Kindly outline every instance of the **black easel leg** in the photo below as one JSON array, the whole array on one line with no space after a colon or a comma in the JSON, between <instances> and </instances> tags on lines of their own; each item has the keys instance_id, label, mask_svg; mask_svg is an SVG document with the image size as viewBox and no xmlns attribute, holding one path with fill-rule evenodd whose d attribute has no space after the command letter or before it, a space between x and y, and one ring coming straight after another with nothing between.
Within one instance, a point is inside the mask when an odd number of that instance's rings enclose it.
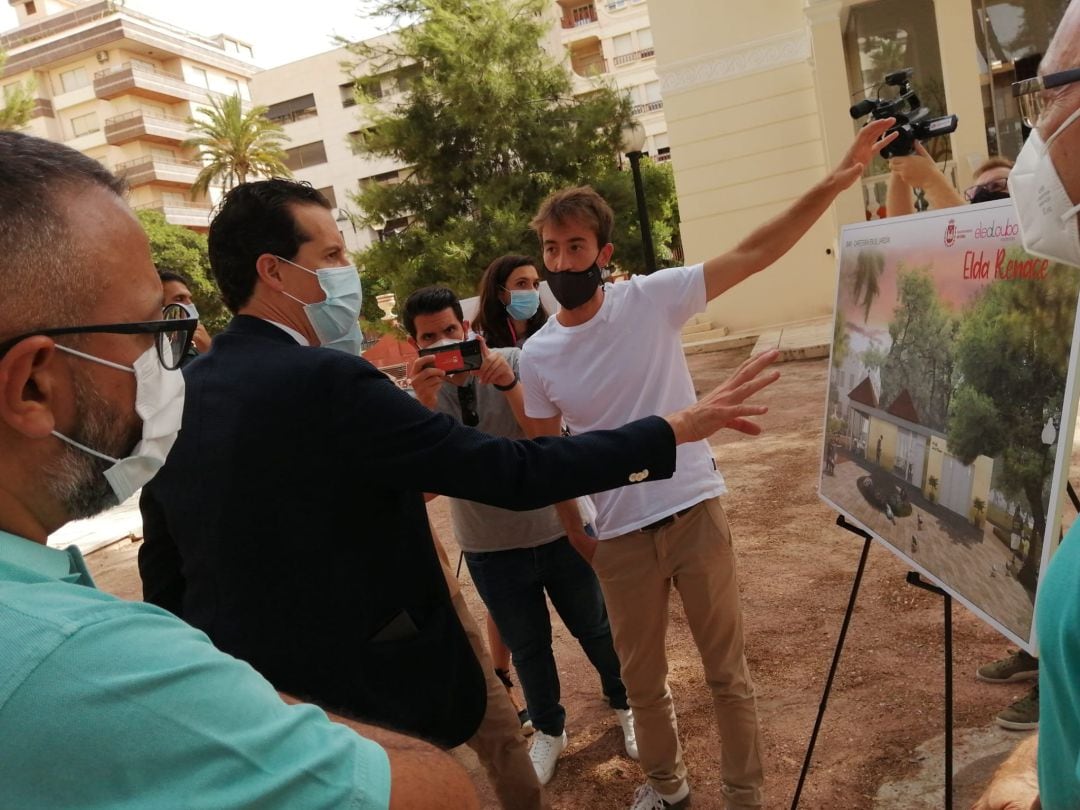
<instances>
[{"instance_id":1,"label":"black easel leg","mask_svg":"<svg viewBox=\"0 0 1080 810\"><path fill-rule=\"evenodd\" d=\"M945 799L944 810L952 810L953 806L953 664L952 637L952 598L948 592L922 579L918 572L909 571L905 580L912 585L943 597L944 607L944 641L945 675Z\"/></svg>"},{"instance_id":2,"label":"black easel leg","mask_svg":"<svg viewBox=\"0 0 1080 810\"><path fill-rule=\"evenodd\" d=\"M945 664L945 810L952 810L953 804L953 658L952 642L953 638L952 627L952 596L945 592L944 597L944 640Z\"/></svg>"},{"instance_id":3,"label":"black easel leg","mask_svg":"<svg viewBox=\"0 0 1080 810\"><path fill-rule=\"evenodd\" d=\"M835 649L831 665L808 746L790 809L797 810L824 715L834 679L845 641L847 632L861 582L871 542L871 536L849 523L842 515L837 517L837 525L864 538L864 543L845 614Z\"/></svg>"},{"instance_id":4,"label":"black easel leg","mask_svg":"<svg viewBox=\"0 0 1080 810\"><path fill-rule=\"evenodd\" d=\"M1077 494L1070 481L1067 481L1067 493L1075 509L1080 513L1080 498L1078 498Z\"/></svg>"}]
</instances>

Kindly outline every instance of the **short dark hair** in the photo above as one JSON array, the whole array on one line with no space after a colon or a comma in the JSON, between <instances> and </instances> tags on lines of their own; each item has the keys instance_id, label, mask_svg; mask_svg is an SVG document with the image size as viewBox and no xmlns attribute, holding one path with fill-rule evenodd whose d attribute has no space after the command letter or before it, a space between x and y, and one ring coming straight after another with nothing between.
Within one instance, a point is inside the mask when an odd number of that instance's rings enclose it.
<instances>
[{"instance_id":1,"label":"short dark hair","mask_svg":"<svg viewBox=\"0 0 1080 810\"><path fill-rule=\"evenodd\" d=\"M311 236L300 229L291 209L291 205L317 205L329 210L331 206L325 197L309 183L275 178L269 180L239 184L226 194L210 225L208 236L208 249L211 268L225 304L233 314L246 304L252 295L257 278L256 261L261 254L270 253L285 259L293 259L303 243L310 241Z\"/></svg>"},{"instance_id":2,"label":"short dark hair","mask_svg":"<svg viewBox=\"0 0 1080 810\"><path fill-rule=\"evenodd\" d=\"M60 201L64 196L90 188L99 187L120 197L125 193L125 184L98 162L67 146L18 132L5 131L0 133L0 243L0 337L45 327L71 325L83 309L94 306L99 285L89 281L80 257L81 243L71 232ZM93 239L93 234L81 234L82 242Z\"/></svg>"},{"instance_id":3,"label":"short dark hair","mask_svg":"<svg viewBox=\"0 0 1080 810\"><path fill-rule=\"evenodd\" d=\"M458 320L464 322L463 311L459 300L456 294L448 288L439 286L428 286L420 289L412 293L406 301L402 311L402 318L405 329L411 337L416 338L415 318L419 315L430 315L439 313L449 308L453 310Z\"/></svg>"},{"instance_id":4,"label":"short dark hair","mask_svg":"<svg viewBox=\"0 0 1080 810\"><path fill-rule=\"evenodd\" d=\"M478 309L472 323L473 330L483 335L488 346L493 348L514 347L516 340L529 337L541 328L546 322L548 315L542 303L527 323L526 335L515 336L511 334L506 309L499 298L499 289L504 288L508 277L519 267L527 266L540 267L539 263L532 257L518 254L508 254L495 259L486 269L480 283Z\"/></svg>"},{"instance_id":5,"label":"short dark hair","mask_svg":"<svg viewBox=\"0 0 1080 810\"><path fill-rule=\"evenodd\" d=\"M543 228L550 223L562 225L571 220L576 220L589 227L596 236L598 249L611 242L614 224L614 212L604 198L590 186L581 186L561 190L550 194L542 203L537 213L529 224L543 244Z\"/></svg>"},{"instance_id":6,"label":"short dark hair","mask_svg":"<svg viewBox=\"0 0 1080 810\"><path fill-rule=\"evenodd\" d=\"M158 274L160 281L164 284L170 282L177 282L182 284L190 289L191 283L189 279L182 275L173 271L167 270L158 270Z\"/></svg>"}]
</instances>

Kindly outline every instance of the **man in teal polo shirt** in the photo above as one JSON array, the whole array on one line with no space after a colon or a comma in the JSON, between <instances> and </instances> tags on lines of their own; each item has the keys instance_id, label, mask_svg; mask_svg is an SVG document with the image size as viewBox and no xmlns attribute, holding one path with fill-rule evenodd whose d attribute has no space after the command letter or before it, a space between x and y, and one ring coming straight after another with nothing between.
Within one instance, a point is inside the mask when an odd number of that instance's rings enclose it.
<instances>
[{"instance_id":1,"label":"man in teal polo shirt","mask_svg":"<svg viewBox=\"0 0 1080 810\"><path fill-rule=\"evenodd\" d=\"M0 135L0 469L0 805L21 810L79 808L397 808L476 807L475 795L462 768L429 745L387 731L362 727L369 740L310 705L289 705L249 666L217 651L204 635L157 607L122 601L96 590L77 549L47 549L46 536L71 519L94 514L132 493L160 467L178 429L184 389L176 366L193 330L193 320L161 321L162 295L144 234L120 195L123 186L98 163L64 146L4 131Z\"/></svg>"},{"instance_id":2,"label":"man in teal polo shirt","mask_svg":"<svg viewBox=\"0 0 1080 810\"><path fill-rule=\"evenodd\" d=\"M1038 734L1023 742L997 773L974 810L1075 810L1080 807L1080 520L1075 521L1041 579L1036 608L1036 625L1039 647L1039 680L1040 722ZM1026 251L1066 265L1080 266L1080 27L1080 0L1071 1L1040 65L1039 77L1014 84L1014 92L1032 132L1019 155L1008 180Z\"/></svg>"}]
</instances>

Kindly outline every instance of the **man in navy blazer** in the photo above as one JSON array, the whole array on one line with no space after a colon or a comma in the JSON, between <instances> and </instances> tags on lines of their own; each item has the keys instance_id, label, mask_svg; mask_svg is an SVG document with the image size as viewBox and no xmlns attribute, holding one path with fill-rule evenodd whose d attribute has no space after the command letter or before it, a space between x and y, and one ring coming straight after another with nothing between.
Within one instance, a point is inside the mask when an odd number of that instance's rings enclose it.
<instances>
[{"instance_id":1,"label":"man in navy blazer","mask_svg":"<svg viewBox=\"0 0 1080 810\"><path fill-rule=\"evenodd\" d=\"M433 492L512 509L530 509L589 493L673 475L676 444L704 438L724 426L754 434L761 430L748 418L766 411L744 401L779 375L762 373L776 353L755 357L698 404L665 418L647 417L617 430L528 442L493 438L423 407L358 355L359 284L326 199L308 185L276 179L239 185L228 194L208 233L211 265L225 302L237 316L208 352L185 368L187 391L182 430L163 469L142 494L145 542L138 557L146 601L165 607L206 632L219 648L249 662L280 690L341 713L406 731L449 747L469 740L486 766L504 807L546 807L508 700L488 701L483 670L454 609L430 533L422 492ZM484 711L510 716L515 733L484 735Z\"/></svg>"}]
</instances>

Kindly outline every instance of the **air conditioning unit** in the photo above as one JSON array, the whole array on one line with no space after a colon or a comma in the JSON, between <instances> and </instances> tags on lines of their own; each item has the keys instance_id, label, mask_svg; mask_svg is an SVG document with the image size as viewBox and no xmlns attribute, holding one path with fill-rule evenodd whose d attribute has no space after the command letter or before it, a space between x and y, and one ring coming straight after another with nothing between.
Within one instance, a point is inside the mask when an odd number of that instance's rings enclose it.
<instances>
[{"instance_id":1,"label":"air conditioning unit","mask_svg":"<svg viewBox=\"0 0 1080 810\"><path fill-rule=\"evenodd\" d=\"M109 52L106 50L99 50L96 54L96 58L99 63L103 64L109 61Z\"/></svg>"}]
</instances>

